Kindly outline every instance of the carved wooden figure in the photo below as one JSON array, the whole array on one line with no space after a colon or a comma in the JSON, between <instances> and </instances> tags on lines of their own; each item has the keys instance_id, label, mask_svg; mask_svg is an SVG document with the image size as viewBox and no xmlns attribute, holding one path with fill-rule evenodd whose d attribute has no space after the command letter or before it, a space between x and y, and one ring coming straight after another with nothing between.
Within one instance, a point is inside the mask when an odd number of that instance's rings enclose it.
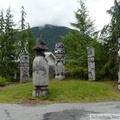
<instances>
[{"instance_id":1,"label":"carved wooden figure","mask_svg":"<svg viewBox=\"0 0 120 120\"><path fill-rule=\"evenodd\" d=\"M24 83L29 81L29 54L27 53L22 53L24 54L20 54L20 82L23 82Z\"/></svg>"},{"instance_id":2,"label":"carved wooden figure","mask_svg":"<svg viewBox=\"0 0 120 120\"><path fill-rule=\"evenodd\" d=\"M65 67L64 69L65 61L65 55L64 44L60 42L56 44L55 49L55 57L56 55L55 64L55 79L60 80L66 79L65 78Z\"/></svg>"},{"instance_id":3,"label":"carved wooden figure","mask_svg":"<svg viewBox=\"0 0 120 120\"><path fill-rule=\"evenodd\" d=\"M37 43L34 47L34 50L36 50L36 56L33 62L33 84L35 87L34 91L33 92L33 96L35 97L39 97L47 95L48 91L47 89L49 78L49 69L47 60L46 60L44 52L48 49L42 39L42 38L41 36Z\"/></svg>"},{"instance_id":4,"label":"carved wooden figure","mask_svg":"<svg viewBox=\"0 0 120 120\"><path fill-rule=\"evenodd\" d=\"M87 48L88 54L88 79L91 80L95 80L95 67L94 54L94 49L89 47Z\"/></svg>"},{"instance_id":5,"label":"carved wooden figure","mask_svg":"<svg viewBox=\"0 0 120 120\"><path fill-rule=\"evenodd\" d=\"M119 67L118 76L118 89L120 89L120 38L119 36L117 40L118 44L118 63Z\"/></svg>"}]
</instances>

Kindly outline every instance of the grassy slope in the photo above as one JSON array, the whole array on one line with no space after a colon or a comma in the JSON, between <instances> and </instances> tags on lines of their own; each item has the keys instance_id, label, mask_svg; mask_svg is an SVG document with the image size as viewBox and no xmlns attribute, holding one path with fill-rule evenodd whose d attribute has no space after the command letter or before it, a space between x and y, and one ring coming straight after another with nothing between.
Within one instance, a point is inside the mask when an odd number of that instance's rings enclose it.
<instances>
[{"instance_id":1,"label":"grassy slope","mask_svg":"<svg viewBox=\"0 0 120 120\"><path fill-rule=\"evenodd\" d=\"M33 83L19 84L14 84L9 86L4 89L0 90L0 102L15 103L20 103L24 101L39 101L51 103L58 102L94 102L101 101L116 100L120 100L120 94L118 89L117 91L117 82L93 82L89 81L71 80L69 81L50 81L48 88L49 92L49 93L47 96L39 98L33 98L32 96L32 92L34 88L32 84Z\"/></svg>"}]
</instances>

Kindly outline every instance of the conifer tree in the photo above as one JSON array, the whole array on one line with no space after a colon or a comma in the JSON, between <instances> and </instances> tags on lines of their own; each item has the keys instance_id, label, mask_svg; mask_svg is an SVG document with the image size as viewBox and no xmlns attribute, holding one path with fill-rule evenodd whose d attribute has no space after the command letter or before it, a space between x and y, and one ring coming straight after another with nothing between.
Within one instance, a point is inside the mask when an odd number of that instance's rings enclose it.
<instances>
[{"instance_id":1,"label":"conifer tree","mask_svg":"<svg viewBox=\"0 0 120 120\"><path fill-rule=\"evenodd\" d=\"M3 75L4 65L3 67L4 55L3 57L4 53L4 18L3 11L1 11L0 16L0 75L3 76Z\"/></svg>"},{"instance_id":2,"label":"conifer tree","mask_svg":"<svg viewBox=\"0 0 120 120\"><path fill-rule=\"evenodd\" d=\"M80 5L78 9L75 13L76 22L71 24L76 30L74 32L70 32L67 36L63 37L62 38L65 45L66 52L68 59L67 68L72 75L75 76L83 78L87 78L88 65L87 64L87 47L89 47L92 42L93 42L96 37L95 34L96 36L94 29L94 25L90 18L86 7L84 2L82 0L78 0L79 4Z\"/></svg>"},{"instance_id":3,"label":"conifer tree","mask_svg":"<svg viewBox=\"0 0 120 120\"><path fill-rule=\"evenodd\" d=\"M6 15L4 21L4 31L3 46L2 48L3 52L3 63L2 65L4 66L4 70L2 71L4 75L4 77L6 77L10 79L14 76L16 69L16 61L18 57L17 50L18 46L17 45L16 34L16 30L14 29L15 25L13 19L13 15L11 14L11 10L9 7L6 12Z\"/></svg>"},{"instance_id":4,"label":"conifer tree","mask_svg":"<svg viewBox=\"0 0 120 120\"><path fill-rule=\"evenodd\" d=\"M101 72L104 77L106 77L108 79L113 79L111 80L117 79L118 75L117 76L118 72L118 61L117 48L118 50L117 45L117 39L120 35L120 4L115 0L114 1L114 6L112 6L108 11L107 9L107 13L111 16L111 20L109 24L105 25L101 32L101 34L100 38L103 42L104 48L105 49L104 56L106 56L105 58L104 65Z\"/></svg>"},{"instance_id":5,"label":"conifer tree","mask_svg":"<svg viewBox=\"0 0 120 120\"><path fill-rule=\"evenodd\" d=\"M24 10L24 6L22 6L21 16L20 25L19 39L21 39L19 41L20 53L26 53L27 51L26 52L28 45L28 41L27 36L28 38L27 34L27 30L28 24L27 24L25 19L27 14L26 14Z\"/></svg>"},{"instance_id":6,"label":"conifer tree","mask_svg":"<svg viewBox=\"0 0 120 120\"><path fill-rule=\"evenodd\" d=\"M33 60L35 56L35 51L33 51L33 48L36 43L37 38L34 36L32 32L29 24L28 23L27 35L28 45L27 50L29 54L29 64L30 62L29 67L30 75L32 75L32 70Z\"/></svg>"}]
</instances>

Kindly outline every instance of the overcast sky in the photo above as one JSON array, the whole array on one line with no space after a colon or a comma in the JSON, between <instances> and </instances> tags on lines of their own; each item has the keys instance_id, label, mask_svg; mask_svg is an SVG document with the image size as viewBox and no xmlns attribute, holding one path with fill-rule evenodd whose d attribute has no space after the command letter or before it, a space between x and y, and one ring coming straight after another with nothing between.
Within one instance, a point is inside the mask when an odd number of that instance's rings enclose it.
<instances>
[{"instance_id":1,"label":"overcast sky","mask_svg":"<svg viewBox=\"0 0 120 120\"><path fill-rule=\"evenodd\" d=\"M28 22L29 23L31 27L44 25L45 24L51 24L60 26L64 26L71 27L70 24L70 22L75 22L75 17L74 12L78 10L79 4L77 1L77 0L41 0L0 0L0 10L6 11L7 8L11 7L12 14L14 15L14 20L17 24L19 22L21 15L21 6L24 6L25 10L26 14L27 12L26 22ZM110 20L110 18L108 14L106 14L106 10L107 10L112 6L114 5L114 0L86 0L85 5L86 3L87 10L88 10L92 20L95 20L95 27L96 25L98 30L102 29L104 25L108 23Z\"/></svg>"}]
</instances>

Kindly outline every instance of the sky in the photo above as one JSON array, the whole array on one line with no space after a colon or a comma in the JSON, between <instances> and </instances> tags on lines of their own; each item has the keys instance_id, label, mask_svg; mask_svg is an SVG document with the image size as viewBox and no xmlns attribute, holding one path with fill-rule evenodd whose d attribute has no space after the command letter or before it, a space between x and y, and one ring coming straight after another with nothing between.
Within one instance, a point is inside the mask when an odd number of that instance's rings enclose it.
<instances>
[{"instance_id":1,"label":"sky","mask_svg":"<svg viewBox=\"0 0 120 120\"><path fill-rule=\"evenodd\" d=\"M5 12L9 7L11 8L11 12L14 16L14 20L16 24L18 24L21 18L21 12L22 8L20 7L24 6L26 14L27 14L26 18L26 22L28 22L29 23L31 27L40 26L44 26L45 24L49 24L61 26L65 26L71 28L70 22L75 23L76 21L74 12L76 12L79 7L79 3L77 2L78 0L39 0L0 0L0 10L2 10ZM102 29L105 24L109 23L110 19L110 16L105 12L110 9L110 7L114 5L114 0L86 0L85 3L86 6L88 11L89 11L89 15L91 18L91 20L95 20L95 25L98 30Z\"/></svg>"}]
</instances>

